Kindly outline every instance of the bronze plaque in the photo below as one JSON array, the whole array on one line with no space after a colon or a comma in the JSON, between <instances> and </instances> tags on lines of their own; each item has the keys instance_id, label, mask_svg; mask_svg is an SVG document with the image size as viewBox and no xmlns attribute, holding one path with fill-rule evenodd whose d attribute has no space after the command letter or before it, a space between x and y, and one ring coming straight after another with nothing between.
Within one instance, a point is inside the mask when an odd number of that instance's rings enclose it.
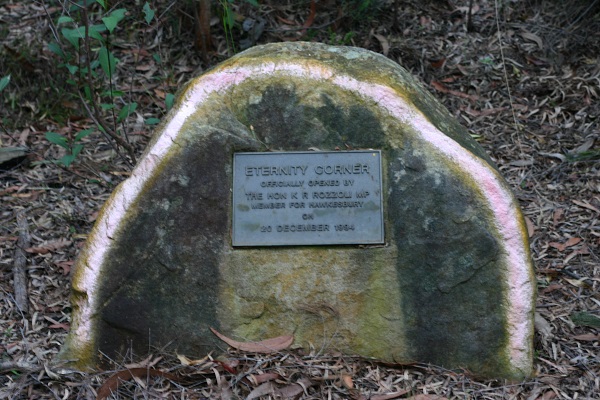
<instances>
[{"instance_id":1,"label":"bronze plaque","mask_svg":"<svg viewBox=\"0 0 600 400\"><path fill-rule=\"evenodd\" d=\"M278 246L352 244L380 244L384 242L381 153L378 149L360 151L242 153L234 153L233 168L233 205L232 246Z\"/></svg>"}]
</instances>

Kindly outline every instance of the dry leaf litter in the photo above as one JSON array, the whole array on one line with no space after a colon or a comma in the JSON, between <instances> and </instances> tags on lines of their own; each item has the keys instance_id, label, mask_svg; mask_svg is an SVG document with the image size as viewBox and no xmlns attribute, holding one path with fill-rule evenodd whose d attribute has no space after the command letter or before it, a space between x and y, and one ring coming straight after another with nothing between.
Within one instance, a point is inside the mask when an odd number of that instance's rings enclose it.
<instances>
[{"instance_id":1,"label":"dry leaf litter","mask_svg":"<svg viewBox=\"0 0 600 400\"><path fill-rule=\"evenodd\" d=\"M474 1L469 20L469 1L381 1L361 14L358 2L308 1L291 2L260 1L257 8L246 2L234 2L230 7L242 28L232 30L236 50L255 44L306 39L337 45L355 45L384 54L416 74L468 129L493 158L515 192L526 216L539 291L535 324L535 377L520 383L476 380L468 371L450 371L427 365L387 365L337 354L316 342L311 349L286 349L267 354L247 352L223 344L222 350L196 360L192 354L175 354L170 348L156 349L146 360L130 353L112 362L113 370L85 373L73 371L51 364L69 328L69 275L74 262L102 204L115 186L129 175L130 167L98 133L84 138L84 150L68 169L50 162L64 156L64 150L44 139L46 130L70 135L94 125L73 94L47 45L53 36L48 14L54 21L65 12L59 2L5 2L0 5L1 40L0 77L11 73L11 84L3 91L0 106L0 147L30 149L15 165L2 162L0 169L0 398L25 399L223 398L366 399L600 399L600 97L600 5L598 1L534 2ZM136 153L140 155L152 131L143 121L164 116L166 93L173 93L187 80L228 57L233 51L216 13L209 24L214 46L204 54L193 49L194 18L187 2L152 2L160 19L148 27L136 26L135 38L113 44L120 62L113 83L139 105L123 127ZM17 305L14 280L19 253L25 256L27 310ZM25 218L25 230L17 224L19 212ZM27 248L17 248L27 234Z\"/></svg>"}]
</instances>

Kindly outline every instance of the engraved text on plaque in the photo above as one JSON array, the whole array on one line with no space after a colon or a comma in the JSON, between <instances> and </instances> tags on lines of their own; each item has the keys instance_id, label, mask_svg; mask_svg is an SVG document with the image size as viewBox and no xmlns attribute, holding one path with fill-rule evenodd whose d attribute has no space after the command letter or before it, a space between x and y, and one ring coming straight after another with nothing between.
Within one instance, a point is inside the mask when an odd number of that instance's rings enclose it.
<instances>
[{"instance_id":1,"label":"engraved text on plaque","mask_svg":"<svg viewBox=\"0 0 600 400\"><path fill-rule=\"evenodd\" d=\"M321 245L332 244L379 244L384 242L382 191L381 151L376 150L366 151L242 153L234 153L232 245L239 246Z\"/></svg>"}]
</instances>

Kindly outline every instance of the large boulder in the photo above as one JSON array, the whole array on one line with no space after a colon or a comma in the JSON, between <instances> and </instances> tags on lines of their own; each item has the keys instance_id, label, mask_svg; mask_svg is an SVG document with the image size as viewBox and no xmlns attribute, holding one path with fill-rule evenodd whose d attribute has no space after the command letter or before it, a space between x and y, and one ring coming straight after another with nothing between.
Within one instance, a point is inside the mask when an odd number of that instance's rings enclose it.
<instances>
[{"instance_id":1,"label":"large boulder","mask_svg":"<svg viewBox=\"0 0 600 400\"><path fill-rule=\"evenodd\" d=\"M82 368L97 364L99 351L115 359L129 349L142 354L151 346L170 345L172 350L195 357L222 346L209 330L210 326L237 340L258 340L285 334L295 334L295 343L394 362L426 362L450 368L464 368L481 377L521 379L532 373L532 345L535 284L525 226L516 200L489 157L447 110L404 69L384 57L362 49L309 43L287 43L259 46L239 54L189 83L156 133L132 175L117 188L104 207L73 272L72 328L61 356ZM244 152L334 151L341 149L380 149L382 170L383 243L275 246L263 245L232 246L233 154ZM287 211L277 210L280 219Z\"/></svg>"}]
</instances>

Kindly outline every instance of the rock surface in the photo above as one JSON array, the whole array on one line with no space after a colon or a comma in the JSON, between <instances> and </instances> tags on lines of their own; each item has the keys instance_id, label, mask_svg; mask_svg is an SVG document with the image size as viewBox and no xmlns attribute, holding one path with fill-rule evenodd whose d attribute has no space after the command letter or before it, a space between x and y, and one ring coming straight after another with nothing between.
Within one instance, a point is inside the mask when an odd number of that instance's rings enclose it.
<instances>
[{"instance_id":1,"label":"rock surface","mask_svg":"<svg viewBox=\"0 0 600 400\"><path fill-rule=\"evenodd\" d=\"M515 198L484 151L440 104L402 68L383 57L365 50L304 43L287 43L255 47L227 61L188 84L129 179L120 185L106 204L73 273L73 327L61 355L82 368L96 364L98 351L117 358L129 349L145 354L149 346L164 346L193 357L222 346L209 330L210 326L237 340L258 340L285 334L295 334L296 343L395 362L427 362L450 368L464 368L481 377L521 379L532 373L532 344L535 283L524 224ZM297 151L299 150L382 149L385 246L357 246L231 247L232 155L237 152Z\"/></svg>"}]
</instances>

